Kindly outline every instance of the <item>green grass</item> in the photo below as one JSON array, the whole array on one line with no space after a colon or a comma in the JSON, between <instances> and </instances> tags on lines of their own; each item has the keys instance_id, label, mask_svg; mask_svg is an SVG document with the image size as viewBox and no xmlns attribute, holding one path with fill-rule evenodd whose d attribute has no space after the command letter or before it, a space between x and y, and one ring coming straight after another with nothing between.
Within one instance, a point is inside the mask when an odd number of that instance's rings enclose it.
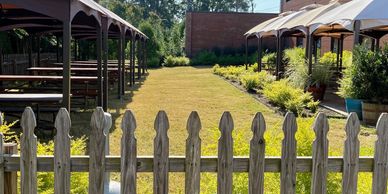
<instances>
[{"instance_id":1,"label":"green grass","mask_svg":"<svg viewBox=\"0 0 388 194\"><path fill-rule=\"evenodd\" d=\"M233 133L235 144L234 150L236 155L240 154L247 155L247 151L239 149L248 147L251 136L250 124L256 112L262 112L266 120L268 134L277 134L281 133L282 116L277 114L245 93L236 88L217 76L212 74L211 68L178 67L151 70L148 76L141 86L128 93L123 102L111 97L110 106L115 107L109 110L113 113L115 126L110 135L110 147L112 155L119 155L121 134L120 124L125 109L130 109L134 112L137 122L136 134L138 145L138 155L153 155L153 141L155 134L153 127L155 116L159 110L165 110L169 116L170 127L168 134L170 141L170 155L185 155L185 140L187 136L186 125L187 119L191 111L198 111L202 122L202 129L200 133L202 141L203 155L217 155L217 141L219 134L217 127L221 116L224 111L230 111L233 117L235 128ZM341 155L344 141L346 137L344 130L346 119L330 119L329 143L331 153ZM138 174L138 193L152 193L152 174ZM170 193L182 193L184 182L182 173L170 173ZM372 148L376 138L372 129L363 127L362 131L372 135L360 136L361 147L367 149ZM280 140L271 143L275 150L280 150ZM205 193L215 193L210 185ZM272 140L267 138L267 142ZM118 178L117 174L113 177Z\"/></svg>"}]
</instances>

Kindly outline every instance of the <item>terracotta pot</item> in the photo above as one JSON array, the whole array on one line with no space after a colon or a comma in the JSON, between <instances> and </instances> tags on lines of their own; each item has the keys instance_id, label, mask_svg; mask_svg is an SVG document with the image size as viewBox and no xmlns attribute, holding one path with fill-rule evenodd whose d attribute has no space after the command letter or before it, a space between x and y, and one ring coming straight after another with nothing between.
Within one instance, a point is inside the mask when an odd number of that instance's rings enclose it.
<instances>
[{"instance_id":1,"label":"terracotta pot","mask_svg":"<svg viewBox=\"0 0 388 194\"><path fill-rule=\"evenodd\" d=\"M322 101L324 98L325 92L327 87L325 86L327 85L320 85L319 87L315 86L311 86L306 90L311 93L312 93L313 99L316 101Z\"/></svg>"}]
</instances>

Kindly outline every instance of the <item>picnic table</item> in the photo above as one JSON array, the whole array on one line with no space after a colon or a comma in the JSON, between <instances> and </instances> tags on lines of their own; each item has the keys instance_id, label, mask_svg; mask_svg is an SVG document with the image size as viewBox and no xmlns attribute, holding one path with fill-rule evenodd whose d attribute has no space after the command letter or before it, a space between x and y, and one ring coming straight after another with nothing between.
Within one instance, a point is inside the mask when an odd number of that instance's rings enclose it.
<instances>
[{"instance_id":1,"label":"picnic table","mask_svg":"<svg viewBox=\"0 0 388 194\"><path fill-rule=\"evenodd\" d=\"M72 62L71 65L72 69L74 67L93 67L97 68L97 63L86 63ZM116 67L117 69L118 65L116 62L116 64L114 63L109 63L108 65L108 69L110 67ZM52 63L53 66L62 67L63 67L63 63Z\"/></svg>"},{"instance_id":2,"label":"picnic table","mask_svg":"<svg viewBox=\"0 0 388 194\"><path fill-rule=\"evenodd\" d=\"M45 76L25 75L0 75L0 81L56 81L56 82L64 80L62 76ZM91 76L71 76L71 81L74 82L93 82L97 81L97 77Z\"/></svg>"},{"instance_id":3,"label":"picnic table","mask_svg":"<svg viewBox=\"0 0 388 194\"><path fill-rule=\"evenodd\" d=\"M32 67L27 69L28 71L39 72L63 72L63 67ZM86 68L72 67L71 70L73 72L90 72L94 73L98 71L98 69L96 68ZM109 68L108 66L108 72L117 71L118 71L118 68Z\"/></svg>"}]
</instances>

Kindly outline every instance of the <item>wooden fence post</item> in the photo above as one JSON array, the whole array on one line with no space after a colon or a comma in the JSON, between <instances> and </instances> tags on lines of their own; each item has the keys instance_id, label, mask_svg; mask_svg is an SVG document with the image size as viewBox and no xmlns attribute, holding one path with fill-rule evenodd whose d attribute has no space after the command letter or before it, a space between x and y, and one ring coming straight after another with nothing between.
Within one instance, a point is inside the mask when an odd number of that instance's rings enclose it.
<instances>
[{"instance_id":1,"label":"wooden fence post","mask_svg":"<svg viewBox=\"0 0 388 194\"><path fill-rule=\"evenodd\" d=\"M218 155L217 178L217 193L228 194L232 194L232 186L233 182L232 178L233 168L233 145L232 130L234 129L234 125L232 117L229 112L224 112L220 121L219 128L221 132L221 136L218 142Z\"/></svg>"},{"instance_id":2,"label":"wooden fence post","mask_svg":"<svg viewBox=\"0 0 388 194\"><path fill-rule=\"evenodd\" d=\"M387 193L387 189L388 161L388 153L387 155L388 149L388 113L383 113L380 117L378 121L376 129L377 129L377 134L378 138L375 144L374 164L373 175L373 188L372 193L374 194Z\"/></svg>"},{"instance_id":3,"label":"wooden fence post","mask_svg":"<svg viewBox=\"0 0 388 194\"><path fill-rule=\"evenodd\" d=\"M91 129L89 149L90 160L89 163L89 193L98 194L104 194L104 189L105 163L105 153L106 135L104 129L106 122L104 111L100 106L93 112L90 125Z\"/></svg>"},{"instance_id":4,"label":"wooden fence post","mask_svg":"<svg viewBox=\"0 0 388 194\"><path fill-rule=\"evenodd\" d=\"M127 110L124 115L122 121L121 126L123 133L121 141L121 194L136 194L137 164L137 141L135 137L135 130L137 126L135 118L133 114L130 110Z\"/></svg>"},{"instance_id":5,"label":"wooden fence post","mask_svg":"<svg viewBox=\"0 0 388 194\"><path fill-rule=\"evenodd\" d=\"M266 124L263 116L261 113L257 113L253 120L251 128L253 135L252 139L250 142L250 146L249 169L249 194L264 194L264 178L265 156L265 144L264 133L266 129Z\"/></svg>"},{"instance_id":6,"label":"wooden fence post","mask_svg":"<svg viewBox=\"0 0 388 194\"><path fill-rule=\"evenodd\" d=\"M20 140L20 149L21 153L20 158L21 183L21 194L37 194L37 139L34 134L34 130L36 126L36 121L35 116L33 110L28 106L22 114L21 122L21 126L23 133Z\"/></svg>"},{"instance_id":7,"label":"wooden fence post","mask_svg":"<svg viewBox=\"0 0 388 194\"><path fill-rule=\"evenodd\" d=\"M327 134L329 130L329 125L327 117L324 113L319 113L313 125L313 129L315 133L316 137L313 143L313 157L312 155L313 163L312 169L311 192L313 194L326 194L327 190L327 184L328 150L328 143Z\"/></svg>"},{"instance_id":8,"label":"wooden fence post","mask_svg":"<svg viewBox=\"0 0 388 194\"><path fill-rule=\"evenodd\" d=\"M55 120L55 128L57 132L54 141L54 182L55 182L54 186L54 190L55 194L70 194L70 165L71 167L70 160L70 138L69 133L71 126L71 121L70 116L68 112L65 108L61 108L58 113Z\"/></svg>"},{"instance_id":9,"label":"wooden fence post","mask_svg":"<svg viewBox=\"0 0 388 194\"><path fill-rule=\"evenodd\" d=\"M4 194L17 194L18 183L17 178L17 172L5 172L4 175ZM15 143L5 143L3 147L4 152L2 153L11 155L16 154L18 153L17 146L17 144Z\"/></svg>"},{"instance_id":10,"label":"wooden fence post","mask_svg":"<svg viewBox=\"0 0 388 194\"><path fill-rule=\"evenodd\" d=\"M157 115L154 125L154 129L156 130L156 136L154 140L154 160L153 164L154 184L154 194L168 194L168 182L169 160L169 140L167 135L167 131L169 128L169 123L167 115L164 111L160 111Z\"/></svg>"},{"instance_id":11,"label":"wooden fence post","mask_svg":"<svg viewBox=\"0 0 388 194\"><path fill-rule=\"evenodd\" d=\"M342 185L342 194L357 194L357 186L359 166L359 144L358 135L360 131L360 122L358 117L356 113L351 113L347 119L346 128L345 127L347 137L345 141L344 152L343 174Z\"/></svg>"},{"instance_id":12,"label":"wooden fence post","mask_svg":"<svg viewBox=\"0 0 388 194\"><path fill-rule=\"evenodd\" d=\"M284 138L282 142L282 146L281 167L281 194L291 194L295 193L296 181L296 150L297 142L296 144L295 134L297 130L297 125L295 115L292 113L287 113L284 121L283 126Z\"/></svg>"},{"instance_id":13,"label":"wooden fence post","mask_svg":"<svg viewBox=\"0 0 388 194\"><path fill-rule=\"evenodd\" d=\"M199 132L201 128L201 122L199 116L197 112L192 112L189 117L187 124L188 137L186 141L186 148L185 171L185 194L200 194L200 170L201 148L201 140L199 136Z\"/></svg>"}]
</instances>

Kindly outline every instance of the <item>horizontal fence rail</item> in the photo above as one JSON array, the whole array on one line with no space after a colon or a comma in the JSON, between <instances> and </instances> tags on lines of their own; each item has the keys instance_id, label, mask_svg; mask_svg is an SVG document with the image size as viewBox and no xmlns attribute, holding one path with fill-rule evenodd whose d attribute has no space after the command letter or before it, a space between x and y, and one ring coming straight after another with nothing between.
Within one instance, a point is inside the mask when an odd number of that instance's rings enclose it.
<instances>
[{"instance_id":1,"label":"horizontal fence rail","mask_svg":"<svg viewBox=\"0 0 388 194\"><path fill-rule=\"evenodd\" d=\"M212 172L217 173L217 193L232 193L233 177L233 172L246 172L249 176L249 193L256 194L264 194L264 172L271 172L280 173L280 193L295 193L296 177L297 172L311 172L311 193L327 193L327 172L341 172L343 193L355 194L357 190L358 172L373 172L372 194L386 193L388 169L388 113L382 114L376 126L378 139L375 144L375 155L371 157L360 157L358 136L360 131L360 123L356 114L352 113L348 117L345 129L346 135L343 157L329 157L327 134L329 130L328 120L325 114L319 112L311 129L317 134L312 145L313 154L309 157L296 157L297 142L294 136L298 129L295 116L290 112L285 116L282 129L284 133L281 157L265 157L265 149L266 143L264 136L266 128L265 119L261 113L257 113L253 120L251 129L253 134L250 144L250 155L245 157L233 156L233 143L232 132L235 126L230 112L224 112L220 121L219 128L221 135L218 141L218 156L201 156L201 140L199 136L202 127L198 112L191 112L187 124L188 137L186 141L186 156L169 156L169 139L167 135L169 124L167 115L163 110L157 114L154 125L156 132L154 143L154 156L137 156L137 141L135 137L136 121L133 113L129 110L125 112L122 122L121 156L105 156L109 154L107 135L112 125L111 116L98 107L93 113L90 125L91 131L88 156L70 156L70 138L69 133L71 126L70 116L66 109L62 109L58 112L55 123L57 133L54 139L55 147L53 156L37 156L36 152L37 140L33 132L36 126L35 116L31 108L27 107L22 115L21 124L23 132L20 143L20 155L6 151L7 145L3 143L3 136L0 134L0 194L17 187L15 181L8 180L9 174L20 171L21 189L22 194L32 194L37 193L37 172L54 172L54 190L56 194L65 194L70 193L70 186L71 172L89 172L89 193L97 194L104 193L105 181L109 176L108 172L121 172L121 193L136 193L136 183L137 173L146 172L152 172L154 192L158 194L168 193L169 183L168 172L185 172L185 193L200 193L200 180L201 172Z\"/></svg>"}]
</instances>

